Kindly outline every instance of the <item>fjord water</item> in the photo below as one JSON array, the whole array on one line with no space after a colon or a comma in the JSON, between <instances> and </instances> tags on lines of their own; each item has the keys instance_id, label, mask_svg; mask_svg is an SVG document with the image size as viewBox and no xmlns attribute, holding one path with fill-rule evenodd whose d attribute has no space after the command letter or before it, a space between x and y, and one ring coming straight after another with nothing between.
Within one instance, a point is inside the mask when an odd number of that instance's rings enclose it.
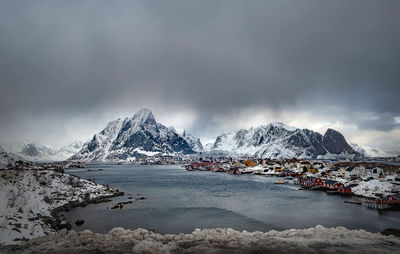
<instances>
[{"instance_id":1,"label":"fjord water","mask_svg":"<svg viewBox=\"0 0 400 254\"><path fill-rule=\"evenodd\" d=\"M155 166L93 164L84 169L71 169L66 172L88 179L94 179L97 183L108 184L112 187L133 195L133 199L143 196L146 200L139 200L131 204L124 205L123 209L108 209L118 202L127 201L128 196L120 197L111 202L98 204L91 204L85 207L76 208L64 214L71 223L82 218L86 221L82 226L72 226L77 230L89 229L95 232L105 233L115 227L151 229L158 233L189 233L198 228L206 228L229 227L239 230L256 231L281 230L295 228L304 228L313 227L319 224L328 227L342 226L352 229L363 229L373 232L379 232L386 228L400 228L400 212L394 211L381 212L353 204L343 203L345 199L339 196L331 196L319 191L307 191L299 190L299 186L291 184L283 185L274 184L275 178L253 175L231 175L224 173L218 173L199 171L189 172L179 165Z\"/></svg>"}]
</instances>

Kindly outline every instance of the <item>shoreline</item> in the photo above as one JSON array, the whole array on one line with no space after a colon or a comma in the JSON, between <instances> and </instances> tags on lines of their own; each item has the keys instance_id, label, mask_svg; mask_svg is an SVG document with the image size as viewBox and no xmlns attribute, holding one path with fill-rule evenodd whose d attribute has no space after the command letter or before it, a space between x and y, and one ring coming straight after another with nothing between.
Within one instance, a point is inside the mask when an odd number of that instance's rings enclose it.
<instances>
[{"instance_id":1,"label":"shoreline","mask_svg":"<svg viewBox=\"0 0 400 254\"><path fill-rule=\"evenodd\" d=\"M63 228L70 229L72 224L61 218L60 213L81 206L86 206L87 204L104 202L118 196L123 196L124 192L84 179L67 174L48 170L6 170L0 172L0 187L2 191L0 194L0 222L2 226L0 228L0 244L12 244L24 242L35 237L55 233Z\"/></svg>"}]
</instances>

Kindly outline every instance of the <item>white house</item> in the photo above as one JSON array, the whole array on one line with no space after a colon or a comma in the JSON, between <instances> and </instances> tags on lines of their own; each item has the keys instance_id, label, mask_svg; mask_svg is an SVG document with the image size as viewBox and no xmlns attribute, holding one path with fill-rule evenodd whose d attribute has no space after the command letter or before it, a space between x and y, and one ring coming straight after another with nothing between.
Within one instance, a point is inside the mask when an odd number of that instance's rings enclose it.
<instances>
[{"instance_id":1,"label":"white house","mask_svg":"<svg viewBox=\"0 0 400 254\"><path fill-rule=\"evenodd\" d=\"M365 168L364 172L361 173L360 177L364 179L370 178L371 177L376 178L383 177L384 175L383 169L378 167L368 167L366 168Z\"/></svg>"}]
</instances>

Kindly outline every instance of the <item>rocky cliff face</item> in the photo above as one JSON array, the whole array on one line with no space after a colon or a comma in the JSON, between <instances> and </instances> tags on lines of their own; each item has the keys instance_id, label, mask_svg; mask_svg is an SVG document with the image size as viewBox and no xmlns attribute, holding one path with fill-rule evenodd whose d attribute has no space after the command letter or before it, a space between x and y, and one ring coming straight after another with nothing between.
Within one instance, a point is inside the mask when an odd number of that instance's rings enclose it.
<instances>
[{"instance_id":1,"label":"rocky cliff face","mask_svg":"<svg viewBox=\"0 0 400 254\"><path fill-rule=\"evenodd\" d=\"M156 122L153 113L148 109L142 109L131 118L119 119L109 123L106 128L99 133L94 135L92 139L75 155L71 157L72 160L89 161L129 161L148 156L162 155L191 154L195 153L192 146L180 135L173 129Z\"/></svg>"},{"instance_id":2,"label":"rocky cliff face","mask_svg":"<svg viewBox=\"0 0 400 254\"><path fill-rule=\"evenodd\" d=\"M326 150L330 153L335 154L339 154L345 152L350 153L354 153L355 151L350 146L345 139L343 135L339 132L332 129L328 129L325 134L323 138L323 145Z\"/></svg>"}]
</instances>

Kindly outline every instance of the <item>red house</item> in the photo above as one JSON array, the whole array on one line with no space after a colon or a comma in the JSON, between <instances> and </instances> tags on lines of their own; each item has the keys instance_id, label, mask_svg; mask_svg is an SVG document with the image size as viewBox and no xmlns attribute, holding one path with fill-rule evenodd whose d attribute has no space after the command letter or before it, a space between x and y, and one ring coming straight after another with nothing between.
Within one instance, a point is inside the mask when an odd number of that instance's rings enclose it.
<instances>
[{"instance_id":1,"label":"red house","mask_svg":"<svg viewBox=\"0 0 400 254\"><path fill-rule=\"evenodd\" d=\"M393 204L400 204L400 194L394 194L390 195L386 196L386 197L388 201L388 203Z\"/></svg>"},{"instance_id":2,"label":"red house","mask_svg":"<svg viewBox=\"0 0 400 254\"><path fill-rule=\"evenodd\" d=\"M342 186L338 188L338 191L343 194L348 194L346 195L351 194L352 194L352 191L350 187L346 187Z\"/></svg>"},{"instance_id":3,"label":"red house","mask_svg":"<svg viewBox=\"0 0 400 254\"><path fill-rule=\"evenodd\" d=\"M324 184L324 180L319 178L317 178L314 180L315 186L323 186Z\"/></svg>"},{"instance_id":4,"label":"red house","mask_svg":"<svg viewBox=\"0 0 400 254\"><path fill-rule=\"evenodd\" d=\"M341 187L344 187L344 184L333 180L326 180L324 183L323 187L328 189L335 190L336 190Z\"/></svg>"}]
</instances>

